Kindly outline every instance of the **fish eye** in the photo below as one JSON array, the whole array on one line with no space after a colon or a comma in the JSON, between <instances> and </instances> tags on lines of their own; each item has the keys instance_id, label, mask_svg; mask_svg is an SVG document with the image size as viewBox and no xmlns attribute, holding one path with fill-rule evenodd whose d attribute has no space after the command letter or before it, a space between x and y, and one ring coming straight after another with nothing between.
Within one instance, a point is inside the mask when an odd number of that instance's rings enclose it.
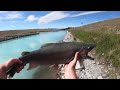
<instances>
[{"instance_id":1,"label":"fish eye","mask_svg":"<svg viewBox=\"0 0 120 90\"><path fill-rule=\"evenodd\" d=\"M90 49L90 46L87 48Z\"/></svg>"}]
</instances>

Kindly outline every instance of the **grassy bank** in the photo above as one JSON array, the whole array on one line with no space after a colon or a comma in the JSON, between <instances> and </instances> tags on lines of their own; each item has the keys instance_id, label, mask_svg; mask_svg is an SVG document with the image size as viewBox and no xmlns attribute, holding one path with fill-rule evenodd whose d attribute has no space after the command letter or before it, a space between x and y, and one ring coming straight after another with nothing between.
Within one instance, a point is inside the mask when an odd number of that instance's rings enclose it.
<instances>
[{"instance_id":1,"label":"grassy bank","mask_svg":"<svg viewBox=\"0 0 120 90\"><path fill-rule=\"evenodd\" d=\"M97 47L96 45L96 54L100 55L98 56L100 57L104 57L107 62L108 60L112 62L113 66L118 67L120 66L120 35L115 33L106 33L101 30L99 31L87 31L80 29L82 28L78 28L76 29L71 29L67 30L70 31L73 35L75 37L80 39L81 41L89 43L96 43Z\"/></svg>"}]
</instances>

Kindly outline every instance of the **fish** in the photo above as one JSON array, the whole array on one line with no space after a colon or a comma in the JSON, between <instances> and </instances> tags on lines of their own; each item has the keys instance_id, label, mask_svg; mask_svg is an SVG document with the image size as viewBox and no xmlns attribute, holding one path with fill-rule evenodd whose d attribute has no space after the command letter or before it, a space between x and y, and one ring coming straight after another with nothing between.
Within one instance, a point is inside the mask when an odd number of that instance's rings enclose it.
<instances>
[{"instance_id":1,"label":"fish","mask_svg":"<svg viewBox=\"0 0 120 90\"><path fill-rule=\"evenodd\" d=\"M78 57L79 61L81 59L88 59L93 60L95 59L91 57L87 54L95 47L97 46L93 43L89 43L77 42L63 42L59 43L48 43L44 45L42 45L40 49L29 52L25 51L21 53L22 56L18 58L24 63L29 63L29 68L26 70L30 70L34 68L35 68L40 65L49 65L60 64L64 64L69 63L72 59L73 61L74 56L76 52L79 52ZM17 63L15 63L6 73L9 77L13 77L16 72L16 68L21 66Z\"/></svg>"}]
</instances>

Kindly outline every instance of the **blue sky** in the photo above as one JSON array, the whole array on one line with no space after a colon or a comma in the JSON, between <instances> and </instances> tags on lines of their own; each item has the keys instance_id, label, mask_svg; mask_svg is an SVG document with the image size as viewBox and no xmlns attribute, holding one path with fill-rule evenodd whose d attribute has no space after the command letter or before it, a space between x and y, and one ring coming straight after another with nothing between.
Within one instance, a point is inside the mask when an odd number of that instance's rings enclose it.
<instances>
[{"instance_id":1,"label":"blue sky","mask_svg":"<svg viewBox=\"0 0 120 90\"><path fill-rule=\"evenodd\" d=\"M0 31L8 30L25 29L48 28L61 28L72 27L76 27L92 23L97 22L114 18L116 18L120 17L120 11L0 11Z\"/></svg>"}]
</instances>

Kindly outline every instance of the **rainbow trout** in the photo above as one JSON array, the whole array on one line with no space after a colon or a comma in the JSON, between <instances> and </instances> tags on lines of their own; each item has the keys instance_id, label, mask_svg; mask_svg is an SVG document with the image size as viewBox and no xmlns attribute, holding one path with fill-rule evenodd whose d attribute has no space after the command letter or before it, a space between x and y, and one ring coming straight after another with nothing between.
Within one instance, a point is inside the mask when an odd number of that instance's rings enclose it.
<instances>
[{"instance_id":1,"label":"rainbow trout","mask_svg":"<svg viewBox=\"0 0 120 90\"><path fill-rule=\"evenodd\" d=\"M79 60L82 59L89 59L93 60L95 59L91 57L88 55L88 51L89 52L97 45L93 44L86 43L76 42L63 42L61 43L50 43L43 45L40 49L30 52L22 52L22 56L19 59L23 62L25 63L29 63L29 66L28 70L29 70L36 67L40 65L47 65L60 64L64 64L69 63L72 59L73 61L74 56L76 52L79 52L78 58ZM13 77L16 72L16 68L20 66L21 65L19 65L16 63L15 63L12 68L11 68L7 71L7 75L9 75L9 77Z\"/></svg>"}]
</instances>

